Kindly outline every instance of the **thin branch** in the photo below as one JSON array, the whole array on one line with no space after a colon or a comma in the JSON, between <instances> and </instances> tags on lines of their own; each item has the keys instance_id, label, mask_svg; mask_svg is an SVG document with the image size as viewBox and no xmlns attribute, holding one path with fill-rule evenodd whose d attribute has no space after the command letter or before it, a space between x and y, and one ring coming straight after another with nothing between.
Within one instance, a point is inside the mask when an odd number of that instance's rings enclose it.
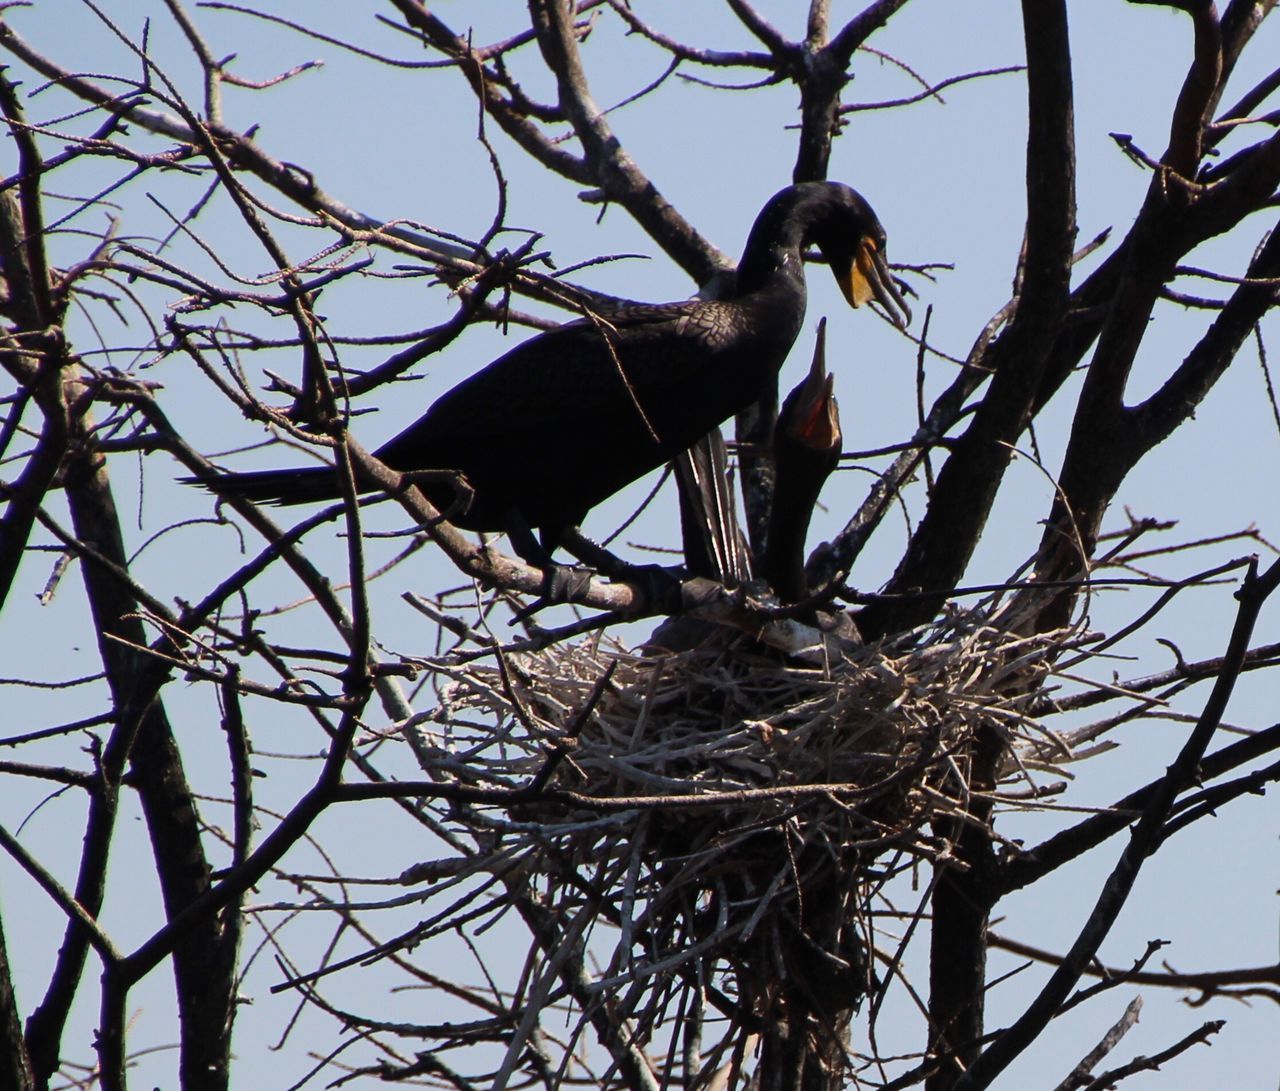
<instances>
[{"instance_id":1,"label":"thin branch","mask_svg":"<svg viewBox=\"0 0 1280 1091\"><path fill-rule=\"evenodd\" d=\"M49 896L64 914L82 930L86 938L105 963L118 962L122 956L110 938L103 930L93 915L89 913L72 893L68 891L4 828L0 826L0 845L19 865Z\"/></svg>"},{"instance_id":2,"label":"thin branch","mask_svg":"<svg viewBox=\"0 0 1280 1091\"><path fill-rule=\"evenodd\" d=\"M1265 993L1280 1005L1280 966L1265 966L1197 972L1159 971L1132 968L1124 969L1102 965L1095 960L1085 967L1084 975L1098 978L1110 986L1128 984L1199 991L1206 995L1224 993L1237 987L1270 985L1276 988ZM1061 965L1064 956L991 932L989 939L993 947L1049 965Z\"/></svg>"},{"instance_id":3,"label":"thin branch","mask_svg":"<svg viewBox=\"0 0 1280 1091\"><path fill-rule=\"evenodd\" d=\"M1091 1073L1097 1066L1120 1042L1130 1029L1137 1024L1143 1001L1140 996L1134 998L1127 1006L1122 1016L1108 1031L1099 1044L1086 1055L1073 1070L1058 1086L1054 1091L1077 1091L1089 1081Z\"/></svg>"}]
</instances>

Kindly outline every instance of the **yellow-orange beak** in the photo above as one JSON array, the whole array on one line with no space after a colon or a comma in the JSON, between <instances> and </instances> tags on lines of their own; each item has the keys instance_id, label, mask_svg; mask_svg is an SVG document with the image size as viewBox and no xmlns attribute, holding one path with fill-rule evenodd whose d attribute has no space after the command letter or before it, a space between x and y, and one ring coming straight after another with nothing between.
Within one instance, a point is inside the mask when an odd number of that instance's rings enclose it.
<instances>
[{"instance_id":1,"label":"yellow-orange beak","mask_svg":"<svg viewBox=\"0 0 1280 1091\"><path fill-rule=\"evenodd\" d=\"M874 300L883 307L891 321L902 330L911 322L911 311L893 279L884 257L874 241L868 237L862 240L854 257L846 269L835 270L837 280L848 303L855 308Z\"/></svg>"}]
</instances>

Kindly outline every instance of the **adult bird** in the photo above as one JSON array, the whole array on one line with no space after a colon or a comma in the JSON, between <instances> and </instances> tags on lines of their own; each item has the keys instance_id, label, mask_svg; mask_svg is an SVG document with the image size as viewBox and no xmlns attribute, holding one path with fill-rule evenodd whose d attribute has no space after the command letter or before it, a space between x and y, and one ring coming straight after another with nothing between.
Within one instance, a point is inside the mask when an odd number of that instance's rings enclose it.
<instances>
[{"instance_id":1,"label":"adult bird","mask_svg":"<svg viewBox=\"0 0 1280 1091\"><path fill-rule=\"evenodd\" d=\"M811 368L805 379L788 394L777 417L772 444L774 470L771 508L762 550L753 564L737 522L731 484L728 480L723 441L718 430L710 434L711 442L684 453L676 463L677 473L682 475L681 510L687 571L732 587L751 578L753 566L784 605L795 605L809 597L805 568L805 546L810 520L823 484L839 461L842 438L832 376L825 372L825 317L819 324ZM722 647L729 630L695 616L681 615L665 619L645 642L654 651L677 652L699 647ZM798 617L809 625L819 625L818 613L809 608ZM826 624L822 627L849 636L851 626Z\"/></svg>"},{"instance_id":2,"label":"adult bird","mask_svg":"<svg viewBox=\"0 0 1280 1091\"><path fill-rule=\"evenodd\" d=\"M804 381L791 391L780 409L774 432L775 483L761 574L785 604L802 602L808 595L804 549L810 520L823 485L839 461L842 439L837 402L833 393L834 378L825 368L825 318L820 322L811 368Z\"/></svg>"},{"instance_id":3,"label":"adult bird","mask_svg":"<svg viewBox=\"0 0 1280 1091\"><path fill-rule=\"evenodd\" d=\"M441 396L422 417L374 453L394 471L446 470L462 474L472 491L469 505L449 518L459 527L479 531L506 531L525 558L545 567L562 537L579 525L592 507L693 444L701 436L758 398L779 370L801 327L805 309L804 250L816 245L853 307L875 298L897 325L906 325L911 315L885 264L885 231L867 202L850 187L832 181L790 185L768 200L751 229L729 298L632 306L576 320L527 340ZM330 499L340 494L335 470L321 467L226 474L204 483L216 492L262 502L291 504ZM443 511L455 506L458 489L434 477L418 485L430 501ZM531 529L541 530L542 551L533 542Z\"/></svg>"}]
</instances>

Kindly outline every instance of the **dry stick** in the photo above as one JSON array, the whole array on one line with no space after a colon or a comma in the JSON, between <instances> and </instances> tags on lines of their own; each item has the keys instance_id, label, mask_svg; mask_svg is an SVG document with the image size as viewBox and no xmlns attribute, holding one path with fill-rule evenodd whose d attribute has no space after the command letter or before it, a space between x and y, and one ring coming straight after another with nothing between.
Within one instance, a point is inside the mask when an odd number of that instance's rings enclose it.
<instances>
[{"instance_id":1,"label":"dry stick","mask_svg":"<svg viewBox=\"0 0 1280 1091\"><path fill-rule=\"evenodd\" d=\"M665 35L642 21L634 12L627 0L607 0L610 6L628 25L631 29L672 55L675 59L687 61L711 67L753 67L773 72L776 64L774 58L768 53L744 51L733 52L701 49L691 46Z\"/></svg>"},{"instance_id":2,"label":"dry stick","mask_svg":"<svg viewBox=\"0 0 1280 1091\"><path fill-rule=\"evenodd\" d=\"M1113 976L1101 975L1103 979L1091 986L1077 990L1062 1006L1058 1014L1062 1015L1099 994L1132 980L1134 976L1142 970L1152 957L1168 944L1168 940L1148 940L1145 950L1135 961L1131 970L1121 972Z\"/></svg>"},{"instance_id":3,"label":"dry stick","mask_svg":"<svg viewBox=\"0 0 1280 1091\"><path fill-rule=\"evenodd\" d=\"M65 785L80 787L92 791L98 784L97 775L65 767L36 765L20 762L0 761L0 774L30 777L34 779L46 780Z\"/></svg>"},{"instance_id":4,"label":"dry stick","mask_svg":"<svg viewBox=\"0 0 1280 1091\"><path fill-rule=\"evenodd\" d=\"M659 1091L651 1063L644 1053L625 1033L625 1028L619 1025L606 1005L596 1003L590 991L592 986L584 965L584 953L581 943L570 943L549 913L531 899L515 889L515 884L511 884L515 905L545 956L557 964L566 991L573 997L590 1020L599 1040L610 1053L627 1086L634 1091Z\"/></svg>"},{"instance_id":5,"label":"dry stick","mask_svg":"<svg viewBox=\"0 0 1280 1091\"><path fill-rule=\"evenodd\" d=\"M1120 1019L1106 1034L1100 1043L1085 1056L1055 1091L1076 1091L1089 1079L1089 1075L1102 1059L1116 1047L1124 1036L1138 1021L1138 1017L1142 1007L1142 999L1140 995L1131 1001Z\"/></svg>"},{"instance_id":6,"label":"dry stick","mask_svg":"<svg viewBox=\"0 0 1280 1091\"><path fill-rule=\"evenodd\" d=\"M1025 65L1011 65L968 72L946 78L934 84L925 86L921 91L905 96L892 99L850 104L841 106L839 112L842 117L857 112L880 110L911 105L929 98L936 98L940 101L944 101L937 93L943 89L961 83L984 78L1019 73L1025 71Z\"/></svg>"},{"instance_id":7,"label":"dry stick","mask_svg":"<svg viewBox=\"0 0 1280 1091\"><path fill-rule=\"evenodd\" d=\"M204 9L230 11L288 28L302 36L345 50L355 55L390 66L411 70L449 67L455 64L455 60L436 60L414 61L397 58L358 46L346 39L325 34L308 25L241 5L213 0L206 0L199 5ZM531 30L488 46L476 47L469 52L479 61L485 61L528 43L532 37ZM378 21L403 34L406 28L382 16L377 16ZM597 6L605 0L592 0L579 8L579 14L591 7Z\"/></svg>"},{"instance_id":8,"label":"dry stick","mask_svg":"<svg viewBox=\"0 0 1280 1091\"><path fill-rule=\"evenodd\" d=\"M1243 557L1231 560L1215 567L1171 583L1166 591L1145 611L1134 620L1090 649L1088 654L1080 656L1063 664L1063 669L1068 670L1089 658L1094 658L1106 649L1112 647L1131 634L1138 631L1162 610L1178 593L1187 588L1201 585L1210 580L1243 567L1256 566L1256 558Z\"/></svg>"},{"instance_id":9,"label":"dry stick","mask_svg":"<svg viewBox=\"0 0 1280 1091\"><path fill-rule=\"evenodd\" d=\"M497 54L492 50L474 50L468 39L457 34L416 0L391 0L409 27L420 34L425 42L455 62L489 115L493 117L511 139L538 163L549 170L581 185L597 185L598 181L587 162L567 152L544 134L535 122L535 118L544 122L564 121L563 112L554 107L542 107L527 100L498 67L473 64L474 58L484 62ZM508 91L509 97L503 97L502 90Z\"/></svg>"},{"instance_id":10,"label":"dry stick","mask_svg":"<svg viewBox=\"0 0 1280 1091\"><path fill-rule=\"evenodd\" d=\"M1095 960L1085 967L1084 975L1102 978L1105 985L1131 984L1185 990L1197 990L1203 993L1225 992L1232 987L1280 985L1280 966L1272 965L1200 972L1186 972L1146 970L1139 968L1146 960L1146 954L1131 969L1121 969L1100 964ZM1057 967L1063 962L1062 955L993 933L990 937L990 946ZM1275 999L1280 999L1280 993L1267 992Z\"/></svg>"},{"instance_id":11,"label":"dry stick","mask_svg":"<svg viewBox=\"0 0 1280 1091\"><path fill-rule=\"evenodd\" d=\"M209 121L215 125L221 122L221 101L220 86L223 73L221 67L198 28L177 0L164 0L171 14L178 24L199 61L204 74L205 112Z\"/></svg>"},{"instance_id":12,"label":"dry stick","mask_svg":"<svg viewBox=\"0 0 1280 1091\"><path fill-rule=\"evenodd\" d=\"M1137 699L1140 694L1171 687L1170 691L1161 694L1159 699L1164 699L1194 683L1217 675L1223 664L1222 656L1193 662L1180 662L1177 666L1161 673L1111 684L1095 684L1096 688L1064 697L1045 696L1032 708L1035 713L1041 715L1071 711L1122 698ZM1280 642L1251 648L1241 670L1246 671L1274 666L1280 661Z\"/></svg>"},{"instance_id":13,"label":"dry stick","mask_svg":"<svg viewBox=\"0 0 1280 1091\"><path fill-rule=\"evenodd\" d=\"M333 802L353 802L369 799L393 799L421 797L508 807L531 803L558 803L589 809L604 815L635 810L658 810L671 812L735 806L768 800L802 801L830 797L851 803L878 794L887 786L921 770L913 764L868 789L841 782L779 786L731 791L709 791L698 794L636 795L597 796L566 789L545 788L535 792L527 788L482 788L467 784L426 781L385 781L346 783L334 788Z\"/></svg>"},{"instance_id":14,"label":"dry stick","mask_svg":"<svg viewBox=\"0 0 1280 1091\"><path fill-rule=\"evenodd\" d=\"M1104 886L1092 912L1064 960L1023 1015L997 1037L955 1085L957 1091L972 1091L989 1086L998 1075L1037 1038L1059 1009L1108 934L1132 890L1144 861L1157 849L1164 835L1164 826L1178 794L1195 781L1200 762L1220 722L1242 668L1251 635L1262 606L1280 582L1280 560L1259 577L1255 561L1236 596L1240 603L1221 673L1197 723L1165 777L1158 782L1130 836L1130 840Z\"/></svg>"},{"instance_id":15,"label":"dry stick","mask_svg":"<svg viewBox=\"0 0 1280 1091\"><path fill-rule=\"evenodd\" d=\"M370 660L372 652L371 622L365 572L358 491L352 448L354 442L343 428L342 436L348 441L337 448L337 464L339 483L344 503L350 582L352 628L349 645L349 658L343 681L344 696L358 698L369 693L371 681ZM333 407L333 391L325 380L324 390L327 406Z\"/></svg>"},{"instance_id":16,"label":"dry stick","mask_svg":"<svg viewBox=\"0 0 1280 1091\"><path fill-rule=\"evenodd\" d=\"M462 532L446 521L442 515L412 483L413 473L403 475L388 469L379 461L363 451L349 435L347 445L362 480L370 481L392 494L463 573L490 586L538 594L544 582L544 575L540 570L486 548L474 545ZM642 590L629 584L606 582L594 576L585 591L573 600L583 604L630 614L643 602ZM239 511L249 506L236 504Z\"/></svg>"},{"instance_id":17,"label":"dry stick","mask_svg":"<svg viewBox=\"0 0 1280 1091\"><path fill-rule=\"evenodd\" d=\"M1280 406L1277 402L1276 392L1269 365L1266 347L1263 337L1261 323L1254 325L1254 336L1257 347L1259 364L1263 379L1268 403L1278 432L1280 432Z\"/></svg>"},{"instance_id":18,"label":"dry stick","mask_svg":"<svg viewBox=\"0 0 1280 1091\"><path fill-rule=\"evenodd\" d=\"M569 740L575 740L586 726L594 710L610 683L620 661L614 658L598 680L587 700L560 741L552 747L543 766L528 784L528 791L539 792L545 787L558 766L570 749Z\"/></svg>"}]
</instances>

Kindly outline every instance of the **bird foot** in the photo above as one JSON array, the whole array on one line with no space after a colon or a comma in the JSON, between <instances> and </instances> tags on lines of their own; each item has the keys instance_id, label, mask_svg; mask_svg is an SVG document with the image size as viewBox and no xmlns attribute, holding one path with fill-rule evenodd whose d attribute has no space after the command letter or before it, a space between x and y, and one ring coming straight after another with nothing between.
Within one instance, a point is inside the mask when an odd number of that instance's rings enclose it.
<instances>
[{"instance_id":1,"label":"bird foot","mask_svg":"<svg viewBox=\"0 0 1280 1091\"><path fill-rule=\"evenodd\" d=\"M552 563L543 567L544 579L538 598L517 612L512 619L513 624L522 623L546 607L579 601L588 589L593 573L589 570L573 566L567 566Z\"/></svg>"},{"instance_id":2,"label":"bird foot","mask_svg":"<svg viewBox=\"0 0 1280 1091\"><path fill-rule=\"evenodd\" d=\"M610 579L629 583L639 588L642 597L641 612L673 615L681 612L683 608L683 580L670 569L655 564L642 566L626 565L618 571L610 573Z\"/></svg>"}]
</instances>

